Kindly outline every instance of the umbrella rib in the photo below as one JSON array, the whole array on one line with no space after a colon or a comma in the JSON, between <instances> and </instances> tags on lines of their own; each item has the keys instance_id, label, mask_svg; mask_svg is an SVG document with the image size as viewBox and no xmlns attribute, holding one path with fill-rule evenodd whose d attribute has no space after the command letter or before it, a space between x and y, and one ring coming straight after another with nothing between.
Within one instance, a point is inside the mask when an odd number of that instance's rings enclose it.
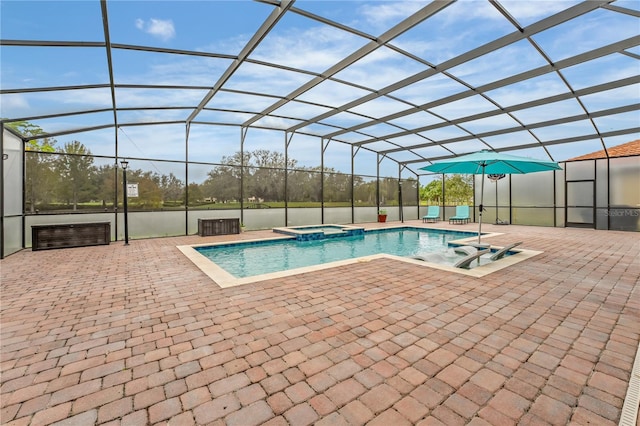
<instances>
[{"instance_id":1,"label":"umbrella rib","mask_svg":"<svg viewBox=\"0 0 640 426\"><path fill-rule=\"evenodd\" d=\"M517 167L513 164L512 163L508 163L509 165L519 172L519 173L524 174L525 172Z\"/></svg>"}]
</instances>

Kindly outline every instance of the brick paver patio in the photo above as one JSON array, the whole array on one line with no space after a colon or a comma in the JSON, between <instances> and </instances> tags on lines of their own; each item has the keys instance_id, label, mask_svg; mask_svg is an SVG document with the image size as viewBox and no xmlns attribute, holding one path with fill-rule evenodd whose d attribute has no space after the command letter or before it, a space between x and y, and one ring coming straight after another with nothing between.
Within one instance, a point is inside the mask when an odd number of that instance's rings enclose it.
<instances>
[{"instance_id":1,"label":"brick paver patio","mask_svg":"<svg viewBox=\"0 0 640 426\"><path fill-rule=\"evenodd\" d=\"M383 259L221 290L176 249L177 245L271 236L271 231L257 231L230 237L181 237L115 242L108 246L33 252L28 249L2 260L1 373L1 422L7 425L160 425L401 425L618 424L640 337L640 240L637 233L556 228L484 225L483 230L506 233L490 239L496 246L524 240L521 247L545 253L479 279L388 259ZM477 224L453 226L443 223L428 226L476 230Z\"/></svg>"}]
</instances>

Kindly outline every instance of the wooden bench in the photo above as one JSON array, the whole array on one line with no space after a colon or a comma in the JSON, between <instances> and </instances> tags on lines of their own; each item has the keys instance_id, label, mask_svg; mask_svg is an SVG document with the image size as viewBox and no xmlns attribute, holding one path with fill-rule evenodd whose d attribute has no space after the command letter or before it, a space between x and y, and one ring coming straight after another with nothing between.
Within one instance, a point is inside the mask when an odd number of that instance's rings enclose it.
<instances>
[{"instance_id":1,"label":"wooden bench","mask_svg":"<svg viewBox=\"0 0 640 426\"><path fill-rule=\"evenodd\" d=\"M221 235L240 234L240 220L237 218L225 218L223 219L198 219L198 235L203 236L212 236Z\"/></svg>"},{"instance_id":2,"label":"wooden bench","mask_svg":"<svg viewBox=\"0 0 640 426\"><path fill-rule=\"evenodd\" d=\"M62 224L32 225L32 251L49 249L78 247L100 245L108 245L111 239L110 222L100 222L96 223L82 223Z\"/></svg>"}]
</instances>

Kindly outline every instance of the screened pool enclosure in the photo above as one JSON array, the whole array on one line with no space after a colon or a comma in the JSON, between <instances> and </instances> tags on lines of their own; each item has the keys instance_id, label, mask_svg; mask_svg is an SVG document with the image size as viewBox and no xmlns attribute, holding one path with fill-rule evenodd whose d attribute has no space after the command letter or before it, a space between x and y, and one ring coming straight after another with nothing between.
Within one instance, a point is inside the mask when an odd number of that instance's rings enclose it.
<instances>
[{"instance_id":1,"label":"screened pool enclosure","mask_svg":"<svg viewBox=\"0 0 640 426\"><path fill-rule=\"evenodd\" d=\"M124 239L124 159L127 179L128 234L132 239L197 233L198 219L237 218L249 229L329 223L342 224L376 222L379 210L385 210L389 221L416 220L426 213L427 205L440 204L443 220L460 204L478 205L479 177L436 175L418 169L439 160L486 149L562 163L563 171L513 176L485 183L485 222L501 220L514 224L640 231L639 150L612 155L612 148L640 138L640 1L272 1L88 1L78 2L2 2L0 34L0 99L2 123L1 256L32 246L32 225L109 222L112 241ZM599 159L569 160L595 151L603 151Z\"/></svg>"}]
</instances>

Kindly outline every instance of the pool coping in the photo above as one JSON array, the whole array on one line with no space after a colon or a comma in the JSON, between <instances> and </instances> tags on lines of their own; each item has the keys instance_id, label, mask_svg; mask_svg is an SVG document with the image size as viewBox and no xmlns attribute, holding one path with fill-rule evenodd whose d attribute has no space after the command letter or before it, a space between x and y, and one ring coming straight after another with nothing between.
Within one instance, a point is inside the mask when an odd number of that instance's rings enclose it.
<instances>
[{"instance_id":1,"label":"pool coping","mask_svg":"<svg viewBox=\"0 0 640 426\"><path fill-rule=\"evenodd\" d=\"M496 261L469 269L456 268L452 266L414 259L406 257L383 253L304 267L294 269L238 278L229 273L213 261L198 252L195 248L200 247L284 240L296 240L291 236L252 239L230 242L230 241L176 246L184 255L221 288L226 288L317 271L353 264L370 262L379 259L391 259L425 267L442 270L473 277L479 278L516 264L542 253L542 251L516 248L511 251L516 253ZM462 245L475 243L477 236L474 236L450 241L449 243ZM395 226L384 228L372 228L364 230L390 230L410 227L408 226ZM504 234L502 233L487 233L482 235L483 239ZM443 228L423 228L419 229L432 229L459 232L458 230ZM503 247L494 245L490 247L499 249Z\"/></svg>"}]
</instances>

